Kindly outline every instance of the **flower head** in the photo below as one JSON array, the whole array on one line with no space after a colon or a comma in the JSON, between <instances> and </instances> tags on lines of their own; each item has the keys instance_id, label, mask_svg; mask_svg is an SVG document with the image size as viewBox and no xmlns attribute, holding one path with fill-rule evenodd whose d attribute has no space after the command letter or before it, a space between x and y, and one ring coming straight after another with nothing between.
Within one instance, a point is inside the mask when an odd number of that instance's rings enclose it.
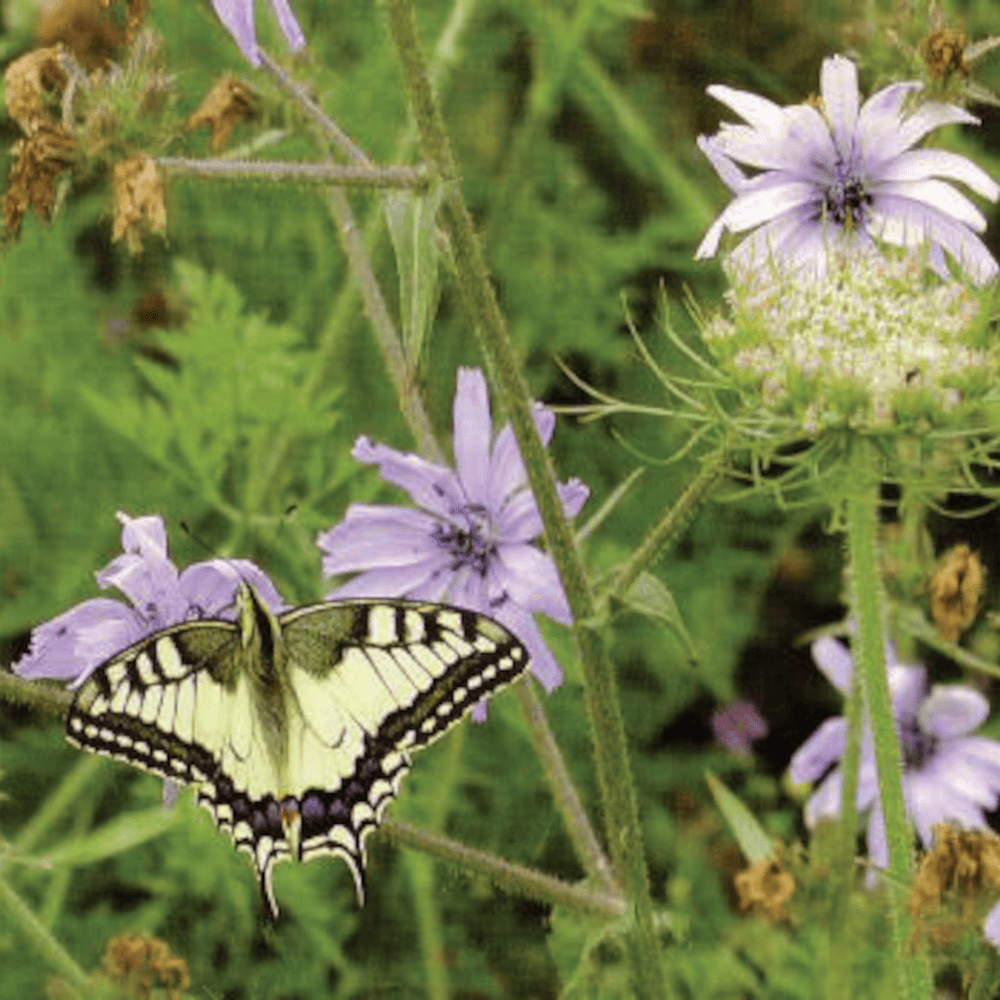
<instances>
[{"instance_id":1,"label":"flower head","mask_svg":"<svg viewBox=\"0 0 1000 1000\"><path fill-rule=\"evenodd\" d=\"M875 239L903 248L930 244L929 263L942 278L949 278L944 250L979 284L992 280L1000 269L975 232L985 231L987 221L971 201L940 177L959 181L994 202L1000 188L984 171L964 157L942 150L910 148L931 131L948 123L979 123L978 119L956 106L928 101L909 113L902 109L907 96L923 86L918 82L898 83L880 90L860 106L856 66L842 55L823 60L820 108L807 103L783 108L760 96L716 84L707 91L742 117L748 124L723 124L717 136L699 136L698 145L736 197L709 228L695 255L699 259L715 255L724 229L736 233L756 228L731 254L741 269L758 269L775 260L824 274L830 248L875 251ZM759 171L747 177L738 162Z\"/></svg>"},{"instance_id":2,"label":"flower head","mask_svg":"<svg viewBox=\"0 0 1000 1000\"><path fill-rule=\"evenodd\" d=\"M724 266L732 281L726 295L733 318L717 315L703 328L703 335L738 386L756 393L768 411L784 416L810 435L831 427L923 428L929 422L959 424L997 380L998 357L981 336L989 313L963 283L928 279L919 252L885 258L871 253L847 255L842 249L829 253L823 275L770 267L744 273L730 259Z\"/></svg>"},{"instance_id":3,"label":"flower head","mask_svg":"<svg viewBox=\"0 0 1000 1000\"><path fill-rule=\"evenodd\" d=\"M85 601L33 630L29 652L12 667L17 674L30 679L45 677L74 681L73 687L80 685L93 668L151 633L192 619L215 618L235 620L234 598L240 581L251 582L274 612L281 612L286 606L272 583L260 568L247 560L214 560L193 564L179 573L167 554L167 538L162 518L155 516L133 518L119 511L124 552L96 574L100 587L115 587L131 601L131 606L105 597Z\"/></svg>"},{"instance_id":4,"label":"flower head","mask_svg":"<svg viewBox=\"0 0 1000 1000\"><path fill-rule=\"evenodd\" d=\"M713 713L711 721L715 740L735 754L746 757L751 755L753 742L766 736L769 730L767 723L753 702L742 698L727 705Z\"/></svg>"},{"instance_id":5,"label":"flower head","mask_svg":"<svg viewBox=\"0 0 1000 1000\"><path fill-rule=\"evenodd\" d=\"M1000 741L967 735L984 723L989 714L989 703L978 691L964 685L935 685L927 693L925 667L898 663L891 643L886 650L890 689L902 760L902 781L906 808L925 847L933 845L933 825L951 820L966 828L988 828L985 812L995 809L1000 799ZM793 755L789 770L796 783L821 782L805 807L805 821L811 828L819 819L839 816L842 774L838 763L846 749L847 723L843 716L826 720ZM868 813L867 839L869 856L877 867L887 867L888 853L870 725L866 721L858 780L857 803L859 813ZM847 695L853 670L851 655L842 644L826 636L813 643L812 652L817 665L837 688Z\"/></svg>"},{"instance_id":6,"label":"flower head","mask_svg":"<svg viewBox=\"0 0 1000 1000\"><path fill-rule=\"evenodd\" d=\"M215 11L246 57L255 66L259 66L261 61L256 38L254 8L254 0L211 0ZM271 0L271 6L275 16L292 50L296 51L305 47L307 43L299 23L286 0Z\"/></svg>"},{"instance_id":7,"label":"flower head","mask_svg":"<svg viewBox=\"0 0 1000 1000\"><path fill-rule=\"evenodd\" d=\"M519 637L531 655L533 672L549 692L561 682L562 673L531 615L538 610L567 625L573 620L553 560L531 543L542 533L541 520L510 425L506 425L494 439L486 382L480 370L460 368L453 410L454 443L457 471L359 437L352 453L357 460L378 465L383 478L408 491L420 509L383 505L351 504L340 524L318 536L325 575L363 571L327 596L331 599L394 595L420 600L444 601L492 616ZM558 488L567 517L575 517L586 501L590 490L576 478ZM544 444L551 439L556 417L539 405L534 412L537 427Z\"/></svg>"}]
</instances>

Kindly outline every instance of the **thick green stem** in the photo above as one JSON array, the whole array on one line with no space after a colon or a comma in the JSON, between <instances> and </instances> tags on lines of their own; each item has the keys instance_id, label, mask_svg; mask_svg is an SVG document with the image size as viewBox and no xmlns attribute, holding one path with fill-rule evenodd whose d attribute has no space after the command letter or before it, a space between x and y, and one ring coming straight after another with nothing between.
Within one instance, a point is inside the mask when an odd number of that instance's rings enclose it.
<instances>
[{"instance_id":1,"label":"thick green stem","mask_svg":"<svg viewBox=\"0 0 1000 1000\"><path fill-rule=\"evenodd\" d=\"M888 851L888 880L894 951L900 974L901 997L911 1000L931 1000L932 988L926 962L920 950L912 957L909 950L910 918L906 911L905 902L913 872L913 834L906 816L902 780L901 760L886 667L880 585L876 552L877 532L878 481L874 454L862 439L846 467L850 477L846 505L854 609L858 625L858 635L854 655L871 723Z\"/></svg>"},{"instance_id":2,"label":"thick green stem","mask_svg":"<svg viewBox=\"0 0 1000 1000\"><path fill-rule=\"evenodd\" d=\"M452 241L462 304L477 335L496 383L497 396L513 427L540 512L549 549L557 566L576 623L592 620L596 610L571 529L563 514L552 465L538 434L527 389L494 294L487 266L462 194L460 173L430 83L418 34L412 0L385 0L384 6L427 161L436 166L447 187L442 216ZM665 995L660 965L640 827L614 673L598 634L578 624L574 631L578 642L609 845L635 920L635 931L629 938L629 954L637 995L651 998Z\"/></svg>"},{"instance_id":3,"label":"thick green stem","mask_svg":"<svg viewBox=\"0 0 1000 1000\"><path fill-rule=\"evenodd\" d=\"M842 778L839 841L831 878L831 896L829 920L828 1000L853 1000L851 961L838 959L851 954L848 927L848 904L854 881L858 819L857 792L862 740L863 707L864 701L860 679L855 672L852 676L845 708L847 727L847 742L841 765Z\"/></svg>"}]
</instances>

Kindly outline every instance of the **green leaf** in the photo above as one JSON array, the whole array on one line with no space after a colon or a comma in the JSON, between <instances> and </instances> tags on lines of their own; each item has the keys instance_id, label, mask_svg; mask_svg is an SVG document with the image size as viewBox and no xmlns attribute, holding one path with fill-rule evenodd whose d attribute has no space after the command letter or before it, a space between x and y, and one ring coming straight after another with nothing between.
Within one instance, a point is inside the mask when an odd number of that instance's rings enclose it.
<instances>
[{"instance_id":1,"label":"green leaf","mask_svg":"<svg viewBox=\"0 0 1000 1000\"><path fill-rule=\"evenodd\" d=\"M642 571L622 599L628 608L660 621L669 626L683 642L691 660L697 662L700 658L693 641L684 624L681 614L671 593L657 577L648 571Z\"/></svg>"},{"instance_id":2,"label":"green leaf","mask_svg":"<svg viewBox=\"0 0 1000 1000\"><path fill-rule=\"evenodd\" d=\"M444 194L444 184L438 183L425 194L417 195L410 191L394 192L383 196L388 227L395 251L400 285L400 303L404 349L411 372L416 368L427 332L436 312L440 288L440 261L445 252L436 231L435 219Z\"/></svg>"},{"instance_id":3,"label":"green leaf","mask_svg":"<svg viewBox=\"0 0 1000 1000\"><path fill-rule=\"evenodd\" d=\"M40 859L54 866L81 866L112 857L161 835L175 823L176 815L159 805L141 812L133 812L122 815L108 822L84 836L75 838L49 851Z\"/></svg>"},{"instance_id":4,"label":"green leaf","mask_svg":"<svg viewBox=\"0 0 1000 1000\"><path fill-rule=\"evenodd\" d=\"M769 838L752 813L720 780L706 770L705 777L717 805L730 828L748 862L753 863L764 860L774 856L774 848Z\"/></svg>"}]
</instances>

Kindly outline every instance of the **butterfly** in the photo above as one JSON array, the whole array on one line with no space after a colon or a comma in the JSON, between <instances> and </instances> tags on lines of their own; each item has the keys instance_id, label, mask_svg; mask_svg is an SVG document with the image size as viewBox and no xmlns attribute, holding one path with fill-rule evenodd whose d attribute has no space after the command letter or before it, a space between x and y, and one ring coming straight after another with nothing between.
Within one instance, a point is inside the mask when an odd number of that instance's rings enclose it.
<instances>
[{"instance_id":1,"label":"butterfly","mask_svg":"<svg viewBox=\"0 0 1000 1000\"><path fill-rule=\"evenodd\" d=\"M196 786L198 799L239 850L251 854L272 916L279 915L272 887L273 864L292 858L304 861L323 855L339 855L351 870L360 904L365 896L365 840L399 790L413 751L430 744L458 722L472 705L517 678L530 664L526 649L507 629L487 616L449 606L392 599L351 599L312 604L275 616L251 584L239 584L236 620L194 620L155 632L94 669L76 691L65 721L66 739L82 749L114 757L161 776Z\"/></svg>"}]
</instances>

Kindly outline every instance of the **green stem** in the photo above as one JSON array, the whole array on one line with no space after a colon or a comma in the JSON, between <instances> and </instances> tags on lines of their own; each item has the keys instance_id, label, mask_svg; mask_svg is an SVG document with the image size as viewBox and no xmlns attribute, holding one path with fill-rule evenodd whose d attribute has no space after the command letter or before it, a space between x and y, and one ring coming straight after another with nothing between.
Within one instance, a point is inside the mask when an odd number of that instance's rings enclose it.
<instances>
[{"instance_id":1,"label":"green stem","mask_svg":"<svg viewBox=\"0 0 1000 1000\"><path fill-rule=\"evenodd\" d=\"M653 528L616 577L611 595L620 599L627 593L642 571L662 554L663 547L675 539L703 499L723 475L728 446L728 439L723 445L703 461L700 470Z\"/></svg>"},{"instance_id":2,"label":"green stem","mask_svg":"<svg viewBox=\"0 0 1000 1000\"><path fill-rule=\"evenodd\" d=\"M511 422L541 516L550 553L556 562L574 619L592 735L609 845L635 919L635 930L629 937L629 955L636 993L646 998L665 995L637 808L613 669L598 634L579 624L594 619L595 605L571 529L563 514L551 461L538 435L530 399L490 279L490 274L462 194L460 173L430 82L417 30L413 0L384 0L384 6L427 161L436 166L446 187L443 215L453 246L461 302L480 341L502 407Z\"/></svg>"},{"instance_id":3,"label":"green stem","mask_svg":"<svg viewBox=\"0 0 1000 1000\"><path fill-rule=\"evenodd\" d=\"M177 177L194 177L207 179L289 182L326 186L330 185L385 188L426 188L431 180L431 173L421 166L400 166L378 167L373 166L305 163L281 161L213 159L196 159L180 157L161 157L154 159L155 165L167 175Z\"/></svg>"},{"instance_id":4,"label":"green stem","mask_svg":"<svg viewBox=\"0 0 1000 1000\"><path fill-rule=\"evenodd\" d=\"M494 885L506 892L568 908L574 911L619 917L627 912L626 902L619 895L577 884L571 884L532 869L506 861L486 852L475 849L443 836L402 821L385 819L378 828L395 842L418 849L464 869L477 876L484 876Z\"/></svg>"},{"instance_id":5,"label":"green stem","mask_svg":"<svg viewBox=\"0 0 1000 1000\"><path fill-rule=\"evenodd\" d=\"M932 986L922 950L911 958L908 953L911 919L906 911L906 894L912 882L913 868L913 833L906 816L902 780L901 759L886 668L880 586L876 553L877 531L878 479L875 457L867 442L860 440L847 465L850 481L846 501L847 527L855 614L858 622L858 639L854 654L871 723L888 851L888 888L895 955L900 976L901 997L911 1000L931 1000Z\"/></svg>"},{"instance_id":6,"label":"green stem","mask_svg":"<svg viewBox=\"0 0 1000 1000\"><path fill-rule=\"evenodd\" d=\"M17 927L56 973L64 979L73 988L81 991L87 987L88 981L87 975L60 943L42 923L31 909L0 874L0 905L7 913L9 918L8 925Z\"/></svg>"},{"instance_id":7,"label":"green stem","mask_svg":"<svg viewBox=\"0 0 1000 1000\"><path fill-rule=\"evenodd\" d=\"M553 790L556 803L579 858L588 876L605 891L611 893L620 892L612 868L597 839L588 817L567 769L566 763L549 727L544 708L530 678L515 686L537 752Z\"/></svg>"},{"instance_id":8,"label":"green stem","mask_svg":"<svg viewBox=\"0 0 1000 1000\"><path fill-rule=\"evenodd\" d=\"M855 671L851 677L845 708L847 728L847 742L841 765L842 780L838 850L833 865L829 919L828 1000L852 1000L852 964L844 957L851 954L848 930L848 904L854 881L858 822L857 791L861 755L863 708L864 702L860 680Z\"/></svg>"}]
</instances>

